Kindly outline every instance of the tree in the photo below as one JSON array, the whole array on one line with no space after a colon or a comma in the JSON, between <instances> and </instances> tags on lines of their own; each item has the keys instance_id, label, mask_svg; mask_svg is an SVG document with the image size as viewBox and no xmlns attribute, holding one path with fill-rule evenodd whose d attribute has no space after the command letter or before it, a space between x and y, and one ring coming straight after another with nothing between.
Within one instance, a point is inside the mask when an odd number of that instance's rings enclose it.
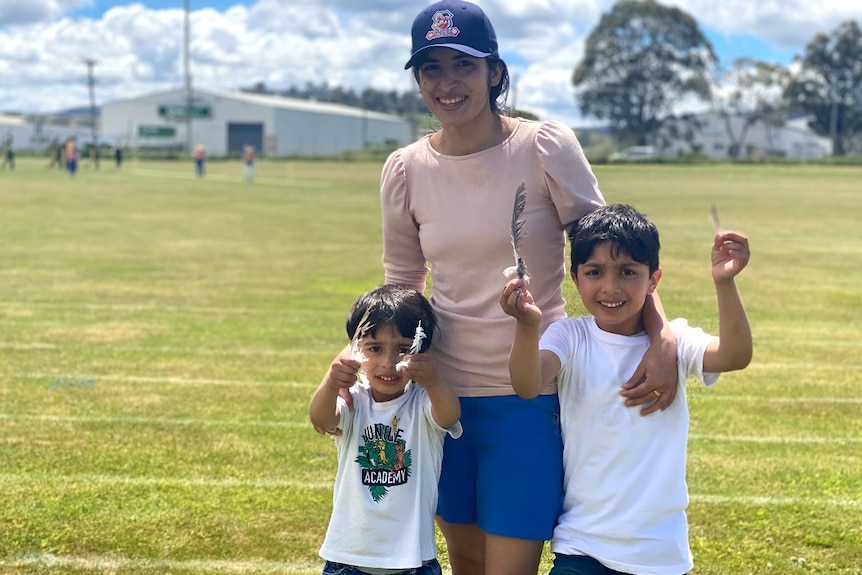
<instances>
[{"instance_id":1,"label":"tree","mask_svg":"<svg viewBox=\"0 0 862 575\"><path fill-rule=\"evenodd\" d=\"M694 18L678 8L666 7L652 0L624 0L617 3L610 12L605 14L587 39L585 55L574 72L572 79L580 108L585 115L609 121L611 132L622 141L642 145L649 142L676 105L688 97L707 98L710 93L709 77L717 62L711 43L701 32Z\"/></svg>"},{"instance_id":2,"label":"tree","mask_svg":"<svg viewBox=\"0 0 862 575\"><path fill-rule=\"evenodd\" d=\"M842 156L851 149L862 151L862 70L862 31L856 21L845 21L829 35L819 34L807 45L805 55L796 59L799 71L787 89L786 95L797 107L815 115L811 127L821 135L829 135L833 142L833 155Z\"/></svg>"},{"instance_id":3,"label":"tree","mask_svg":"<svg viewBox=\"0 0 862 575\"><path fill-rule=\"evenodd\" d=\"M734 61L731 69L725 73L720 86L714 92L717 111L724 118L725 130L731 142L729 156L739 158L743 152L745 140L748 130L760 121L768 126L780 126L784 124L787 108L784 94L791 80L790 72L782 66L746 58L739 58ZM734 119L742 119L741 124Z\"/></svg>"}]
</instances>

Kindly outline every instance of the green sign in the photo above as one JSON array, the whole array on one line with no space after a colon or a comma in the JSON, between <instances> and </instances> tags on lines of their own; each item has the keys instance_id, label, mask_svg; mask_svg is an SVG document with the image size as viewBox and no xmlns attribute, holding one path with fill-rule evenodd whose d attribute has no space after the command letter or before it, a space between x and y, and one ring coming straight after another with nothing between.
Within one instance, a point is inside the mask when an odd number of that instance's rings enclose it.
<instances>
[{"instance_id":1,"label":"green sign","mask_svg":"<svg viewBox=\"0 0 862 575\"><path fill-rule=\"evenodd\" d=\"M171 126L145 125L140 125L138 128L138 138L174 138L176 134L176 129Z\"/></svg>"},{"instance_id":2,"label":"green sign","mask_svg":"<svg viewBox=\"0 0 862 575\"><path fill-rule=\"evenodd\" d=\"M174 104L172 105L164 104L158 106L158 115L163 117L175 119L180 118L186 118L190 116L193 118L211 118L211 108L207 105L194 105L190 107L182 104ZM190 114L186 113L190 111Z\"/></svg>"}]
</instances>

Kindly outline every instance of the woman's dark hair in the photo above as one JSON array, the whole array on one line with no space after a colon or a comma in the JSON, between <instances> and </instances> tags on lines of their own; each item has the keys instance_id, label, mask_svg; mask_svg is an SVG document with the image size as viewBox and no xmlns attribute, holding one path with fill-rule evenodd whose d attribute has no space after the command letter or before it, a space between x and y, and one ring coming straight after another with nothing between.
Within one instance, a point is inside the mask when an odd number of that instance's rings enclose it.
<instances>
[{"instance_id":1,"label":"woman's dark hair","mask_svg":"<svg viewBox=\"0 0 862 575\"><path fill-rule=\"evenodd\" d=\"M422 294L405 285L386 284L373 289L362 295L354 304L347 317L346 328L349 339L353 339L362 322L367 326L366 334L373 337L379 328L391 325L404 337L413 339L419 321L425 336L419 352L427 351L437 327L436 314L427 299Z\"/></svg>"},{"instance_id":2,"label":"woman's dark hair","mask_svg":"<svg viewBox=\"0 0 862 575\"><path fill-rule=\"evenodd\" d=\"M498 115L503 115L509 112L505 105L510 85L510 77L507 65L504 60L496 56L492 55L485 58L489 72L499 65L501 69L501 76L498 84L490 87L489 94L489 101L492 112ZM412 69L415 81L419 84L419 78L420 68L427 58L427 53L425 55L418 57Z\"/></svg>"}]
</instances>

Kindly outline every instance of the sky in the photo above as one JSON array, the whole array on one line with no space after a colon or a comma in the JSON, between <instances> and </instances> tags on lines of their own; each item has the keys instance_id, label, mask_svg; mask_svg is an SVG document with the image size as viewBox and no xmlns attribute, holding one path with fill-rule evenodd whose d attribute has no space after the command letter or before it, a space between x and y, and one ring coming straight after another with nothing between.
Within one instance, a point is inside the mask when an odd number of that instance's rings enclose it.
<instances>
[{"instance_id":1,"label":"sky","mask_svg":"<svg viewBox=\"0 0 862 575\"><path fill-rule=\"evenodd\" d=\"M271 90L325 83L361 92L366 86L381 90L416 90L411 74L402 68L409 56L411 21L431 0L190 0L190 66L193 86L218 90L233 90L263 82ZM86 60L94 60L95 97L98 104L184 86L184 0L0 0L0 112L46 113L90 105ZM509 66L513 84L508 103L545 119L560 119L575 127L591 123L580 115L573 93L570 77L583 55L585 39L614 4L614 0L478 0L497 30L501 56ZM816 34L832 32L843 21L861 18L856 0L660 0L663 5L679 7L694 17L714 48L722 66L729 67L735 58L742 56L789 66Z\"/></svg>"}]
</instances>

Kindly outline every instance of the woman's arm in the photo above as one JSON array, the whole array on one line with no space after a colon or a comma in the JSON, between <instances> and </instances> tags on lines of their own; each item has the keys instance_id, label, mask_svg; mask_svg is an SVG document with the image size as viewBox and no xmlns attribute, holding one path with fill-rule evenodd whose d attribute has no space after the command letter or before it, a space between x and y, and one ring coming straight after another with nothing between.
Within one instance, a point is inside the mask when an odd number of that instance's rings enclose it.
<instances>
[{"instance_id":1,"label":"woman's arm","mask_svg":"<svg viewBox=\"0 0 862 575\"><path fill-rule=\"evenodd\" d=\"M646 300L642 314L644 326L650 338L650 345L630 379L623 384L621 394L626 398L625 406L647 405L639 413L644 416L666 408L671 405L676 396L678 384L677 355L677 339L668 322L657 292L653 292Z\"/></svg>"}]
</instances>

